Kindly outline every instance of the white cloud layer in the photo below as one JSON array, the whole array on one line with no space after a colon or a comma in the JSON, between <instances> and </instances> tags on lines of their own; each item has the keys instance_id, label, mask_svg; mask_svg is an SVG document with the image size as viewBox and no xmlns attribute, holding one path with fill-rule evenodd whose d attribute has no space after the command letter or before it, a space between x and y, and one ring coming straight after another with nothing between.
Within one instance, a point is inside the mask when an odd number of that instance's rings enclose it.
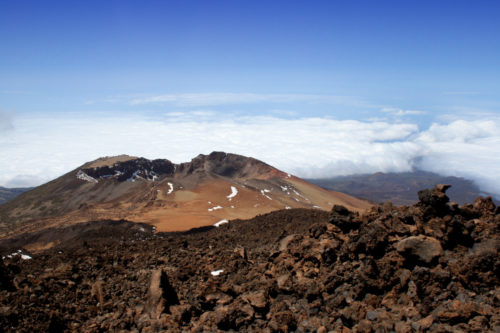
<instances>
[{"instance_id":1,"label":"white cloud layer","mask_svg":"<svg viewBox=\"0 0 500 333\"><path fill-rule=\"evenodd\" d=\"M132 105L151 104L160 104L171 105L181 107L190 107L209 106L228 105L250 104L261 103L294 103L298 102L336 104L356 106L371 106L369 104L358 97L352 96L321 95L315 94L269 94L247 93L180 93L176 94L170 94L152 95L140 97L134 97L127 102Z\"/></svg>"},{"instance_id":2,"label":"white cloud layer","mask_svg":"<svg viewBox=\"0 0 500 333\"><path fill-rule=\"evenodd\" d=\"M400 117L410 115L423 115L427 113L425 111L417 110L405 110L398 108L386 107L381 109L382 112L390 114L396 116Z\"/></svg>"},{"instance_id":3,"label":"white cloud layer","mask_svg":"<svg viewBox=\"0 0 500 333\"><path fill-rule=\"evenodd\" d=\"M456 120L445 124L434 124L429 129L421 130L413 123L367 122L321 118L285 119L277 117L245 117L226 119L212 111L195 111L193 115L167 114L164 119L150 119L139 116L72 116L15 118L15 130L0 134L2 153L0 157L0 186L32 186L48 181L89 161L104 156L126 154L151 158L167 158L177 163L187 161L200 153L209 153L215 150L237 153L258 158L285 171L304 177L325 177L358 173L408 171L415 167L444 174L467 177L476 181L483 189L500 197L500 118L471 121Z\"/></svg>"}]
</instances>

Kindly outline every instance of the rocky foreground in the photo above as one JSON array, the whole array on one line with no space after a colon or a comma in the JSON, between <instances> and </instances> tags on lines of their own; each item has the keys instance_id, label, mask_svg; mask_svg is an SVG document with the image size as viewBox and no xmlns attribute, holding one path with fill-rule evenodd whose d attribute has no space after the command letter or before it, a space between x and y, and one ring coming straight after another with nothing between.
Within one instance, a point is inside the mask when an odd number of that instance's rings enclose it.
<instances>
[{"instance_id":1,"label":"rocky foreground","mask_svg":"<svg viewBox=\"0 0 500 333\"><path fill-rule=\"evenodd\" d=\"M101 231L87 232L40 254L30 254L23 251L5 257L0 267L0 328L4 331L78 331L87 332L132 331L138 332L181 331L210 332L214 331L325 332L423 332L500 332L500 209L488 198L478 198L474 204L460 206L449 202L445 193L447 185L419 192L419 203L410 207L393 207L390 203L375 207L362 217L336 205L330 213L317 210L293 209L259 216L249 221L233 221L218 228L185 234L154 234L146 228L131 228L125 223L110 224Z\"/></svg>"}]
</instances>

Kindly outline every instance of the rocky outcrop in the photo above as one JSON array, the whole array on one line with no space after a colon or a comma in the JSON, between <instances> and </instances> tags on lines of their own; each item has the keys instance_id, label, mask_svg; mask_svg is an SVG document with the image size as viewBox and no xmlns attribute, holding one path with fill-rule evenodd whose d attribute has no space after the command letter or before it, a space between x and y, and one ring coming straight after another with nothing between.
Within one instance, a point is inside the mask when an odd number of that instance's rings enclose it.
<instances>
[{"instance_id":1,"label":"rocky outcrop","mask_svg":"<svg viewBox=\"0 0 500 333\"><path fill-rule=\"evenodd\" d=\"M274 168L258 160L251 158L235 154L229 154L222 152L213 152L208 155L201 154L186 163L175 164L168 160L164 159L159 159L151 160L143 158L135 158L124 161L117 162L112 165L106 165L80 169L77 178L91 182L109 178L114 179L120 182L128 180L134 180L140 178L145 180L154 181L164 176L169 177L184 177L195 174L212 174L225 177L234 178L240 178L252 176L281 173Z\"/></svg>"},{"instance_id":2,"label":"rocky outcrop","mask_svg":"<svg viewBox=\"0 0 500 333\"><path fill-rule=\"evenodd\" d=\"M155 180L160 176L171 176L174 174L176 166L168 160L164 159L149 160L144 158L136 158L138 159L133 159L116 163L111 166L103 166L91 168L85 168L81 170L84 174L97 180L100 179L113 178L119 181L133 180L139 177L148 180Z\"/></svg>"},{"instance_id":3,"label":"rocky outcrop","mask_svg":"<svg viewBox=\"0 0 500 333\"><path fill-rule=\"evenodd\" d=\"M286 210L259 216L249 221L233 221L211 230L187 234L158 234L147 237L121 233L121 238L87 239L84 247L74 247L64 243L27 261L14 257L5 260L12 269L15 291L0 291L0 326L12 330L47 331L50 325L72 331L131 331L140 332L182 331L203 332L226 331L309 332L458 332L497 332L500 328L500 210L487 198L478 199L474 204L459 206L447 200L444 186L424 192L419 203L410 207L394 207L389 203L377 206L362 216L336 205L330 213L313 210ZM100 285L101 299L98 294L96 283Z\"/></svg>"}]
</instances>

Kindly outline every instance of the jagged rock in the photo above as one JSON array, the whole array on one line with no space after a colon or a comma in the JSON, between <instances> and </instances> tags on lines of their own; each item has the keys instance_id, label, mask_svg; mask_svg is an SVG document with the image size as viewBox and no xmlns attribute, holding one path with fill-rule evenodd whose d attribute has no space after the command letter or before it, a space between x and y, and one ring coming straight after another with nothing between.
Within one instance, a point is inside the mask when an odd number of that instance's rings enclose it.
<instances>
[{"instance_id":1,"label":"jagged rock","mask_svg":"<svg viewBox=\"0 0 500 333\"><path fill-rule=\"evenodd\" d=\"M258 292L254 292L243 295L243 299L250 303L253 307L259 309L263 309L266 307L267 303L267 298L264 292L260 291L256 291Z\"/></svg>"},{"instance_id":2,"label":"jagged rock","mask_svg":"<svg viewBox=\"0 0 500 333\"><path fill-rule=\"evenodd\" d=\"M152 272L147 299L144 309L147 314L153 319L159 319L161 314L166 312L170 312L170 306L172 305L179 304L179 300L175 291L169 282L166 273L160 269Z\"/></svg>"},{"instance_id":3,"label":"jagged rock","mask_svg":"<svg viewBox=\"0 0 500 333\"><path fill-rule=\"evenodd\" d=\"M485 198L479 197L474 201L473 208L478 211L482 213L492 213L495 211L496 207L491 197L489 196Z\"/></svg>"},{"instance_id":4,"label":"jagged rock","mask_svg":"<svg viewBox=\"0 0 500 333\"><path fill-rule=\"evenodd\" d=\"M331 212L331 216L329 220L329 223L333 224L339 228L345 233L347 233L352 230L360 228L360 221L353 218L353 214L345 207L340 205L334 205Z\"/></svg>"},{"instance_id":5,"label":"jagged rock","mask_svg":"<svg viewBox=\"0 0 500 333\"><path fill-rule=\"evenodd\" d=\"M441 216L447 213L449 209L448 205L449 199L446 195L446 190L451 187L451 185L439 184L433 189L428 189L422 190L418 192L419 204L427 210L426 213L427 215L434 214Z\"/></svg>"}]
</instances>

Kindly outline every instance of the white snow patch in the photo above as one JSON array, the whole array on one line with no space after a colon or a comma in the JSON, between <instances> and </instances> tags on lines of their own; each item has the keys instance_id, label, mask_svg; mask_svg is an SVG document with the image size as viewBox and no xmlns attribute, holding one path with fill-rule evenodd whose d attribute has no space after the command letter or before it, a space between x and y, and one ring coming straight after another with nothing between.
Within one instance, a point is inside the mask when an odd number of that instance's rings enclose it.
<instances>
[{"instance_id":1,"label":"white snow patch","mask_svg":"<svg viewBox=\"0 0 500 333\"><path fill-rule=\"evenodd\" d=\"M174 189L174 187L172 183L170 182L168 182L169 187L169 191L168 189L167 195L172 193Z\"/></svg>"},{"instance_id":2,"label":"white snow patch","mask_svg":"<svg viewBox=\"0 0 500 333\"><path fill-rule=\"evenodd\" d=\"M18 251L13 253L6 256L8 258L12 258L13 257L18 256L20 255L22 260L28 260L32 259L32 257L28 255L24 254L22 254L22 250L18 250ZM3 257L4 259L5 257L5 256Z\"/></svg>"},{"instance_id":3,"label":"white snow patch","mask_svg":"<svg viewBox=\"0 0 500 333\"><path fill-rule=\"evenodd\" d=\"M208 211L210 212L216 210L224 208L220 206L214 206L216 207L209 208Z\"/></svg>"},{"instance_id":4,"label":"white snow patch","mask_svg":"<svg viewBox=\"0 0 500 333\"><path fill-rule=\"evenodd\" d=\"M217 276L224 272L224 270L220 269L222 270L219 270L211 271L211 275L213 276Z\"/></svg>"},{"instance_id":5,"label":"white snow patch","mask_svg":"<svg viewBox=\"0 0 500 333\"><path fill-rule=\"evenodd\" d=\"M81 170L79 170L76 175L76 176L78 179L93 183L98 183L98 180L88 175L84 172Z\"/></svg>"},{"instance_id":6,"label":"white snow patch","mask_svg":"<svg viewBox=\"0 0 500 333\"><path fill-rule=\"evenodd\" d=\"M291 178L291 176L288 172L287 177L287 178Z\"/></svg>"},{"instance_id":7,"label":"white snow patch","mask_svg":"<svg viewBox=\"0 0 500 333\"><path fill-rule=\"evenodd\" d=\"M220 225L228 223L228 220L224 219L222 220L221 220L213 225L216 227L219 227Z\"/></svg>"},{"instance_id":8,"label":"white snow patch","mask_svg":"<svg viewBox=\"0 0 500 333\"><path fill-rule=\"evenodd\" d=\"M230 202L232 199L233 198L238 194L238 191L236 187L232 186L231 187L231 195L230 193L227 197Z\"/></svg>"},{"instance_id":9,"label":"white snow patch","mask_svg":"<svg viewBox=\"0 0 500 333\"><path fill-rule=\"evenodd\" d=\"M292 208L290 206L286 206L285 209L287 210Z\"/></svg>"},{"instance_id":10,"label":"white snow patch","mask_svg":"<svg viewBox=\"0 0 500 333\"><path fill-rule=\"evenodd\" d=\"M288 188L287 186L282 186L280 185L281 188L283 192L285 192L289 189Z\"/></svg>"},{"instance_id":11,"label":"white snow patch","mask_svg":"<svg viewBox=\"0 0 500 333\"><path fill-rule=\"evenodd\" d=\"M265 190L261 190L261 194L270 200L272 200L272 198L267 195L266 196L266 191L267 193L271 191L270 190L264 189Z\"/></svg>"},{"instance_id":12,"label":"white snow patch","mask_svg":"<svg viewBox=\"0 0 500 333\"><path fill-rule=\"evenodd\" d=\"M235 208L234 205L229 206L234 209Z\"/></svg>"},{"instance_id":13,"label":"white snow patch","mask_svg":"<svg viewBox=\"0 0 500 333\"><path fill-rule=\"evenodd\" d=\"M145 229L142 227L141 227L138 229L142 232L145 232Z\"/></svg>"},{"instance_id":14,"label":"white snow patch","mask_svg":"<svg viewBox=\"0 0 500 333\"><path fill-rule=\"evenodd\" d=\"M313 208L320 209L322 209L320 206L314 205Z\"/></svg>"},{"instance_id":15,"label":"white snow patch","mask_svg":"<svg viewBox=\"0 0 500 333\"><path fill-rule=\"evenodd\" d=\"M310 200L302 195L294 189L292 189L295 194L300 197L306 200L306 201L310 201Z\"/></svg>"},{"instance_id":16,"label":"white snow patch","mask_svg":"<svg viewBox=\"0 0 500 333\"><path fill-rule=\"evenodd\" d=\"M138 175L140 171L141 170L136 170L138 171L135 171L131 177L126 180L129 181L133 181L131 182L135 181L135 179Z\"/></svg>"}]
</instances>

